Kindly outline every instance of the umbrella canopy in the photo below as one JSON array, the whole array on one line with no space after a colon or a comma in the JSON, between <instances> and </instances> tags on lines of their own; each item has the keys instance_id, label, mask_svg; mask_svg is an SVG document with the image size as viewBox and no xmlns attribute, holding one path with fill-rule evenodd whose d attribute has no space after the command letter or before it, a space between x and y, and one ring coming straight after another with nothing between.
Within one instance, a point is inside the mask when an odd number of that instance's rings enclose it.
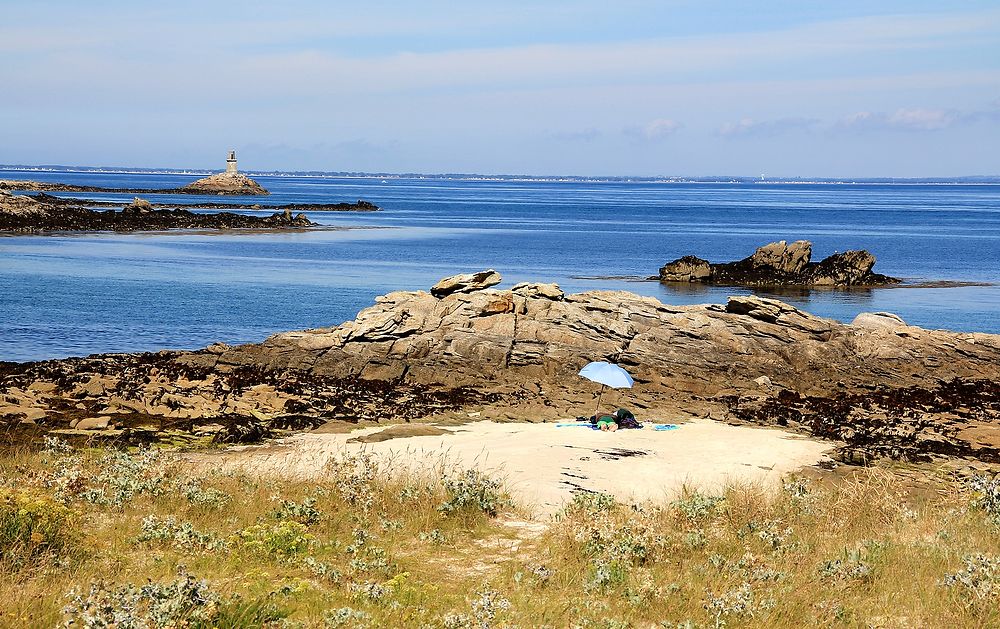
<instances>
[{"instance_id":1,"label":"umbrella canopy","mask_svg":"<svg viewBox=\"0 0 1000 629\"><path fill-rule=\"evenodd\" d=\"M597 361L588 363L578 374L592 381L614 388L631 388L634 383L633 379L626 370L617 365L602 361Z\"/></svg>"}]
</instances>

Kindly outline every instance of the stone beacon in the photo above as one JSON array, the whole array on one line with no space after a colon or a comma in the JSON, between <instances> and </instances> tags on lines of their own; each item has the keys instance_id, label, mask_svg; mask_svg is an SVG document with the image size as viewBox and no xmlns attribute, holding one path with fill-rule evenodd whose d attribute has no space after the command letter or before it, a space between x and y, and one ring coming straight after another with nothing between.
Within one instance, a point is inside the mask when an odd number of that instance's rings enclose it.
<instances>
[{"instance_id":1,"label":"stone beacon","mask_svg":"<svg viewBox=\"0 0 1000 629\"><path fill-rule=\"evenodd\" d=\"M238 172L236 155L235 150L229 150L226 162L226 168L224 172L215 174L198 180L181 188L180 191L187 193L229 195L268 195L269 192L252 179Z\"/></svg>"}]
</instances>

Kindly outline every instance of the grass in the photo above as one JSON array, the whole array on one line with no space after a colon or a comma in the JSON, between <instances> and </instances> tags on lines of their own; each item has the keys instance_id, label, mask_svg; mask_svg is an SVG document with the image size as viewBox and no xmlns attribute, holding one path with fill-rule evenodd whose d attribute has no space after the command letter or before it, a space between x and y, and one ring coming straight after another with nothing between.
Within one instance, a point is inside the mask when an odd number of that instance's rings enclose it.
<instances>
[{"instance_id":1,"label":"grass","mask_svg":"<svg viewBox=\"0 0 1000 629\"><path fill-rule=\"evenodd\" d=\"M1000 524L996 482L981 477L968 484L944 480L938 491L911 493L893 470L873 466L825 483L791 479L777 492L749 485L732 485L718 496L690 491L670 504L624 505L605 495L582 494L540 533L513 525L521 515L497 481L476 472L460 471L443 478L400 477L363 455L334 462L317 483L196 472L178 463L169 452L72 450L53 442L42 452L21 452L0 462L0 627L477 627L922 627L987 627L1000 625Z\"/></svg>"}]
</instances>

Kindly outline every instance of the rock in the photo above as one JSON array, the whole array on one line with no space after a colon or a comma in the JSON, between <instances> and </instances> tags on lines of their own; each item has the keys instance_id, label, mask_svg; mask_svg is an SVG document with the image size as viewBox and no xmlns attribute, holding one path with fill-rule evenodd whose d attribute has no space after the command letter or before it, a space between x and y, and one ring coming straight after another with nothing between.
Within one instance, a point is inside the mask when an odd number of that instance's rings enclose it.
<instances>
[{"instance_id":1,"label":"rock","mask_svg":"<svg viewBox=\"0 0 1000 629\"><path fill-rule=\"evenodd\" d=\"M871 283L873 276L871 271L876 261L875 256L863 250L833 254L809 269L808 276L812 285L821 286L851 286ZM877 283L889 283L879 281Z\"/></svg>"},{"instance_id":2,"label":"rock","mask_svg":"<svg viewBox=\"0 0 1000 629\"><path fill-rule=\"evenodd\" d=\"M482 272L467 274L461 274L444 278L435 284L430 291L433 296L439 298L455 293L468 293L480 290L499 284L502 280L501 275L494 270L490 269Z\"/></svg>"},{"instance_id":3,"label":"rock","mask_svg":"<svg viewBox=\"0 0 1000 629\"><path fill-rule=\"evenodd\" d=\"M565 294L556 283L519 283L512 287L511 293L528 298L542 298L557 301L564 299Z\"/></svg>"},{"instance_id":4,"label":"rock","mask_svg":"<svg viewBox=\"0 0 1000 629\"><path fill-rule=\"evenodd\" d=\"M747 260L753 266L770 268L782 273L793 274L801 273L810 260L812 247L811 242L802 240L796 241L789 245L783 240L759 247Z\"/></svg>"},{"instance_id":5,"label":"rock","mask_svg":"<svg viewBox=\"0 0 1000 629\"><path fill-rule=\"evenodd\" d=\"M873 313L863 312L857 315L852 322L851 325L855 327L870 329L893 329L906 326L907 325L903 319L894 314L886 312L877 312Z\"/></svg>"},{"instance_id":6,"label":"rock","mask_svg":"<svg viewBox=\"0 0 1000 629\"><path fill-rule=\"evenodd\" d=\"M148 213L154 210L150 202L139 197L134 197L133 201L128 205L123 208L124 212Z\"/></svg>"},{"instance_id":7,"label":"rock","mask_svg":"<svg viewBox=\"0 0 1000 629\"><path fill-rule=\"evenodd\" d=\"M706 260L693 256L688 255L669 263L662 267L659 272L659 280L665 282L703 282L709 280L711 273L710 263Z\"/></svg>"},{"instance_id":8,"label":"rock","mask_svg":"<svg viewBox=\"0 0 1000 629\"><path fill-rule=\"evenodd\" d=\"M184 186L181 190L190 193L230 195L268 195L269 192L252 179L240 173L227 173L223 172L203 178Z\"/></svg>"},{"instance_id":9,"label":"rock","mask_svg":"<svg viewBox=\"0 0 1000 629\"><path fill-rule=\"evenodd\" d=\"M774 242L758 248L753 255L735 262L713 264L694 256L686 256L669 263L660 269L659 280L663 282L696 282L721 285L764 286L806 286L829 287L874 286L898 283L899 279L871 272L876 260L868 251L850 251L834 254L817 263L810 262L812 246L808 241L800 240L789 244L784 241Z\"/></svg>"},{"instance_id":10,"label":"rock","mask_svg":"<svg viewBox=\"0 0 1000 629\"><path fill-rule=\"evenodd\" d=\"M111 418L106 416L99 416L80 419L76 424L70 423L71 428L75 428L77 430L103 430L108 429Z\"/></svg>"},{"instance_id":11,"label":"rock","mask_svg":"<svg viewBox=\"0 0 1000 629\"><path fill-rule=\"evenodd\" d=\"M765 375L766 376L761 376L753 380L759 387L767 389L773 386L771 381L769 377Z\"/></svg>"}]
</instances>

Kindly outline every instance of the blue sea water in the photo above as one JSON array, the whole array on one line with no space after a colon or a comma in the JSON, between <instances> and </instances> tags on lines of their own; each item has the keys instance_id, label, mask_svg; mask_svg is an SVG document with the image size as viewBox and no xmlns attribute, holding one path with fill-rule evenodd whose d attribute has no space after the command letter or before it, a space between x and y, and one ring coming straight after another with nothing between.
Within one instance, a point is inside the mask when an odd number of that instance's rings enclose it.
<instances>
[{"instance_id":1,"label":"blue sea water","mask_svg":"<svg viewBox=\"0 0 1000 629\"><path fill-rule=\"evenodd\" d=\"M351 318L378 295L394 290L426 289L444 275L487 268L500 270L506 287L520 281L556 282L569 292L597 289L625 289L675 304L723 303L728 295L750 293L739 288L665 286L657 283L595 277L655 275L663 263L689 253L718 262L746 257L759 245L778 239L814 241L814 259L848 249L866 248L880 259L874 270L912 280L1000 283L1000 185L690 184L480 181L280 177L257 178L273 194L266 198L226 198L221 201L277 203L370 200L385 209L378 213L312 213L309 218L325 225L357 229L269 233L214 233L102 234L0 237L0 360L23 361L93 353L201 347L213 342L256 342L277 331L334 325ZM792 291L776 296L813 313L848 322L861 311L891 311L923 327L1000 333L1000 286ZM196 178L184 175L22 172L0 171L0 178L32 178L108 187L177 187ZM150 200L196 201L191 196L142 195ZM132 195L90 194L88 198L126 202Z\"/></svg>"}]
</instances>

